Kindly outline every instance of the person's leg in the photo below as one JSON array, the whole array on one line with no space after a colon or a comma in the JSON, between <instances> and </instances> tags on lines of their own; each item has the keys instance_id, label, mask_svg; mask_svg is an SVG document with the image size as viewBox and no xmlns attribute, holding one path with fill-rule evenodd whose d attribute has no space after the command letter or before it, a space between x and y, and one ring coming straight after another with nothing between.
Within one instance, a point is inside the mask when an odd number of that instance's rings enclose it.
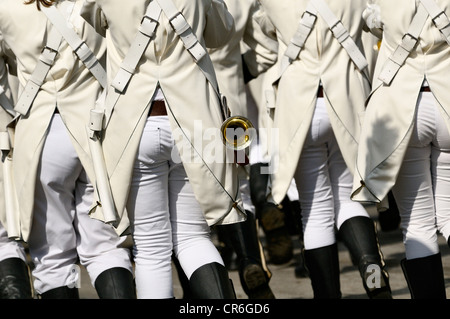
<instances>
[{"instance_id":1,"label":"person's leg","mask_svg":"<svg viewBox=\"0 0 450 319\"><path fill-rule=\"evenodd\" d=\"M400 217L397 205L393 195L391 190L388 195L388 200L389 208L385 209L380 209L378 212L378 222L380 226L381 231L386 232L393 231L399 229L400 221Z\"/></svg>"},{"instance_id":2,"label":"person's leg","mask_svg":"<svg viewBox=\"0 0 450 319\"><path fill-rule=\"evenodd\" d=\"M189 281L189 297L195 299L235 299L235 293L231 281L228 276L228 272L221 257L219 252L212 241L210 235L210 228L207 223L200 206L197 201L194 193L182 164L172 163L169 181L170 215L173 232L173 246L175 255L179 262L181 267Z\"/></svg>"},{"instance_id":3,"label":"person's leg","mask_svg":"<svg viewBox=\"0 0 450 319\"><path fill-rule=\"evenodd\" d=\"M401 227L403 234L403 240L405 245L406 257L402 262L402 268L410 290L412 298L445 298L445 286L440 251L438 245L435 206L432 176L431 178L432 167L430 163L432 146L431 144L434 138L436 130L436 110L433 99L424 95L419 99L416 124L395 185L392 190L401 216Z\"/></svg>"},{"instance_id":4,"label":"person's leg","mask_svg":"<svg viewBox=\"0 0 450 319\"><path fill-rule=\"evenodd\" d=\"M393 192L400 212L401 220L401 224L406 252L406 259L420 258L439 253L439 249L437 241L437 230L435 218L435 210L432 187L430 161L430 146L421 148L415 147L409 147L398 176L396 183L393 188Z\"/></svg>"},{"instance_id":5,"label":"person's leg","mask_svg":"<svg viewBox=\"0 0 450 319\"><path fill-rule=\"evenodd\" d=\"M302 211L302 219L305 263L308 269L315 298L341 298L340 283L340 274L337 245L335 232L334 200L329 176L328 161L328 151L327 142L331 133L331 128L322 99L319 99L312 122L299 162L294 178L298 189L299 200Z\"/></svg>"},{"instance_id":6,"label":"person's leg","mask_svg":"<svg viewBox=\"0 0 450 319\"><path fill-rule=\"evenodd\" d=\"M290 235L288 226L285 221L285 213L276 205L267 200L267 190L269 178L269 163L270 159L267 154L268 136L268 128L258 129L258 139L250 145L249 152L250 162L248 166L248 190L252 204L254 209L255 217L265 236L265 244L264 248L268 258L268 261L274 264L283 264L288 262L293 258L294 252L294 245Z\"/></svg>"},{"instance_id":7,"label":"person's leg","mask_svg":"<svg viewBox=\"0 0 450 319\"><path fill-rule=\"evenodd\" d=\"M33 212L33 220L28 243L30 255L35 267L32 272L34 277L34 287L40 298L78 298L79 273L75 271L77 267L78 257L76 250L76 234L72 223L75 215L74 202L74 194L75 182L82 168L66 129L59 115L54 115L42 152L40 164L38 168L35 193L35 200Z\"/></svg>"},{"instance_id":8,"label":"person's leg","mask_svg":"<svg viewBox=\"0 0 450 319\"><path fill-rule=\"evenodd\" d=\"M252 201L255 207L255 212L256 218L260 225L265 235L266 242L265 249L267 253L269 261L274 264L283 264L289 262L293 257L293 243L287 226L285 222L285 213L276 205L268 201L266 195L269 175L263 171L267 170L268 164L264 163L255 163L250 165L250 192Z\"/></svg>"},{"instance_id":9,"label":"person's leg","mask_svg":"<svg viewBox=\"0 0 450 319\"><path fill-rule=\"evenodd\" d=\"M237 257L238 267L240 282L244 291L250 299L271 299L276 298L269 286L271 274L269 270L264 267L264 253L259 238L255 216L255 209L250 196L249 184L244 167L240 167L242 175L240 179L240 190L244 208L247 214L247 219L243 222L226 225L217 225L216 228L219 237L230 244Z\"/></svg>"},{"instance_id":10,"label":"person's leg","mask_svg":"<svg viewBox=\"0 0 450 319\"><path fill-rule=\"evenodd\" d=\"M226 236L229 240L237 256L239 264L239 278L244 291L250 299L274 299L275 297L269 286L269 282L271 273L264 269L262 258L263 258L257 231L256 221L252 212L247 211L247 220L243 222L227 225L221 225L217 227L222 236Z\"/></svg>"},{"instance_id":11,"label":"person's leg","mask_svg":"<svg viewBox=\"0 0 450 319\"><path fill-rule=\"evenodd\" d=\"M172 265L172 232L169 215L168 190L169 162L173 145L169 123L167 117L149 116L142 137L134 169L133 178L127 208L130 220L133 243L133 253L135 265L135 275L138 299L169 299L174 297L173 290Z\"/></svg>"},{"instance_id":12,"label":"person's leg","mask_svg":"<svg viewBox=\"0 0 450 319\"><path fill-rule=\"evenodd\" d=\"M106 224L102 221L91 218L88 214L93 198L93 188L86 175L84 169L76 182L75 193L75 203L76 211L73 223L77 234L77 250L81 264L85 267L97 292L100 299L135 299L136 295L133 274L133 270L130 258L130 250L122 246L127 237L119 237L114 229L111 225Z\"/></svg>"},{"instance_id":13,"label":"person's leg","mask_svg":"<svg viewBox=\"0 0 450 319\"><path fill-rule=\"evenodd\" d=\"M32 287L30 279L29 270L27 263L25 250L23 244L8 238L6 230L0 222L0 299L32 299Z\"/></svg>"},{"instance_id":14,"label":"person's leg","mask_svg":"<svg viewBox=\"0 0 450 319\"><path fill-rule=\"evenodd\" d=\"M329 153L329 171L333 192L334 204L336 219L336 226L338 230L338 235L349 251L353 262L358 268L366 293L370 299L392 299L388 273L385 269L385 264L378 240L375 223L369 215L367 211L360 203L352 201L350 198L352 187L353 177L344 160L334 135L328 141Z\"/></svg>"},{"instance_id":15,"label":"person's leg","mask_svg":"<svg viewBox=\"0 0 450 319\"><path fill-rule=\"evenodd\" d=\"M439 111L438 107L435 108L436 119L436 134L432 144L431 157L431 172L433 184L433 189L438 230L444 237L447 241L447 243L450 247L450 215L448 209L450 205L450 133ZM438 105L436 101L436 107Z\"/></svg>"}]
</instances>

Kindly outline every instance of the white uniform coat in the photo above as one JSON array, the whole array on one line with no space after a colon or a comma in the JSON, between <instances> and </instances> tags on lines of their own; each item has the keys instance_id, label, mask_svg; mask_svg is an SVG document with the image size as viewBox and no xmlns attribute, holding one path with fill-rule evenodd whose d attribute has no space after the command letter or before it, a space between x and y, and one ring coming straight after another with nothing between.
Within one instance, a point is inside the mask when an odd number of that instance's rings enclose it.
<instances>
[{"instance_id":1,"label":"white uniform coat","mask_svg":"<svg viewBox=\"0 0 450 319\"><path fill-rule=\"evenodd\" d=\"M225 0L228 9L234 18L236 31L233 37L223 46L217 49L210 49L209 52L215 68L220 88L221 93L227 97L228 105L232 115L240 115L247 116L247 102L245 90L244 76L242 66L241 47L241 43L245 44L248 50L244 53L247 55L246 64L253 76L256 76L265 70L277 60L277 47L272 36L267 32L264 17L260 17L259 11L260 5L257 0Z\"/></svg>"},{"instance_id":2,"label":"white uniform coat","mask_svg":"<svg viewBox=\"0 0 450 319\"><path fill-rule=\"evenodd\" d=\"M239 115L246 117L251 121L247 103L248 103L244 76L242 56L244 56L246 66L251 74L255 76L263 72L277 60L277 42L267 28L271 26L271 22L267 23L266 17L260 14L260 3L256 0L226 0L225 2L235 21L235 34L225 45L217 49L209 49L211 59L214 65L221 93L227 98L227 103L232 116ZM239 168L239 173L242 178L246 179L248 174L246 171L250 166L244 166ZM249 148L250 152L256 142L256 137ZM257 122L252 124L257 128ZM246 51L241 50L245 45Z\"/></svg>"},{"instance_id":3,"label":"white uniform coat","mask_svg":"<svg viewBox=\"0 0 450 319\"><path fill-rule=\"evenodd\" d=\"M382 31L382 42L374 74L373 89L368 104L359 147L352 199L359 201L381 202L385 197L394 184L403 160L411 135L419 93L424 80L428 81L431 90L438 103L442 116L450 129L450 91L448 85L448 74L450 70L450 47L429 18L421 34L419 43L399 71L389 86L386 86L377 78L384 63L391 55L408 29L419 1L413 0L400 0L396 1L382 0L371 1L380 7L381 30L373 30L377 34ZM439 6L450 17L450 1L435 0Z\"/></svg>"},{"instance_id":4,"label":"white uniform coat","mask_svg":"<svg viewBox=\"0 0 450 319\"><path fill-rule=\"evenodd\" d=\"M11 84L17 84L17 78L10 73L9 65L7 63L8 57L0 55L0 87L3 91L4 97L8 99L11 105L13 105L14 96L11 88L15 88L15 85ZM0 222L6 230L7 229L6 208L5 203L3 173L3 161L0 161ZM4 109L5 105L0 104L0 132L7 132L7 125L13 120L13 116ZM0 153L1 157L5 154ZM0 40L2 36L0 33ZM0 150L3 151L3 148Z\"/></svg>"},{"instance_id":5,"label":"white uniform coat","mask_svg":"<svg viewBox=\"0 0 450 319\"><path fill-rule=\"evenodd\" d=\"M212 161L205 160L205 154L212 145L225 154L225 147L220 138L210 141L194 140L198 135L198 121L201 121L203 131L211 129L219 131L224 119L216 94L170 25L166 16L162 12L154 40L149 45L141 61L124 94L120 96L105 132L103 146L113 194L117 209L121 218L117 230L119 234L127 230L129 222L126 212L126 206L135 159L149 109L150 102L159 83L164 94L172 131L182 131L191 138L188 146L180 140L176 141L180 153L192 152L193 156L183 163L189 179L209 225L238 222L245 219L245 214L242 209L237 172L237 165L218 154L218 160ZM108 79L112 81L134 38L149 1L143 0L134 0L126 3L118 0L87 0L82 15L102 33L106 34L108 49ZM222 47L234 34L234 21L222 0L172 0L192 27L195 34L204 47ZM95 210L91 215L101 219ZM195 152L189 145L195 145Z\"/></svg>"},{"instance_id":6,"label":"white uniform coat","mask_svg":"<svg viewBox=\"0 0 450 319\"><path fill-rule=\"evenodd\" d=\"M343 156L349 168L353 174L360 131L360 118L363 114L365 106L365 100L369 93L370 87L369 79L365 78L350 59L348 54L334 37L324 20L319 15L316 23L298 59L293 62L283 75L278 84L276 96L276 107L273 127L279 130L279 140L278 149L272 154L271 167L273 171L271 182L271 191L272 200L276 203L280 203L286 195L297 167L307 133L309 129L316 104L317 92L320 82L323 86L326 105L331 124ZM305 11L308 1L278 0L280 1L260 0L267 14L277 29L280 51L284 53L284 49L293 37L302 15ZM340 19L347 30L362 52L364 52L363 43L361 39L364 22L362 18L362 13L367 2L363 0L325 0L336 17Z\"/></svg>"},{"instance_id":7,"label":"white uniform coat","mask_svg":"<svg viewBox=\"0 0 450 319\"><path fill-rule=\"evenodd\" d=\"M76 151L91 181L95 182L94 172L91 164L86 126L89 122L90 110L94 105L100 90L100 85L78 58L67 43L63 41L57 57L28 114L20 117L15 129L14 154L13 165L16 191L20 202L20 216L22 237L26 241L29 234L33 216L34 195L37 169L47 129L56 107L58 108L61 117L67 128ZM26 84L36 65L41 52L46 43L46 33L47 18L43 12L38 11L35 4L25 5L23 1L7 0L0 0L0 31L3 35L2 46L6 47L12 51L17 61L17 67L18 79L20 84L19 93ZM99 59L103 59L105 52L105 44L102 38L79 15L83 0L75 0L75 6L70 17L70 21L78 33Z\"/></svg>"}]
</instances>

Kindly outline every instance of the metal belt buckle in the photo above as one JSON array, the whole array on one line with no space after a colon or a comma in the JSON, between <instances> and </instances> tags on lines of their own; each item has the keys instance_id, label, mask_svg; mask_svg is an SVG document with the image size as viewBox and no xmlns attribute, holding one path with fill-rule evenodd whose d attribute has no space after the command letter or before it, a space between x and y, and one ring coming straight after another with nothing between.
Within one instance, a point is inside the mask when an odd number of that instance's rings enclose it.
<instances>
[{"instance_id":1,"label":"metal belt buckle","mask_svg":"<svg viewBox=\"0 0 450 319\"><path fill-rule=\"evenodd\" d=\"M415 37L409 33L407 33L402 37L402 41L403 40L408 36L416 42L418 41L418 38Z\"/></svg>"},{"instance_id":2,"label":"metal belt buckle","mask_svg":"<svg viewBox=\"0 0 450 319\"><path fill-rule=\"evenodd\" d=\"M302 15L301 18L302 18L307 14L311 17L315 19L317 18L317 15L313 13L309 12L311 11L306 10Z\"/></svg>"},{"instance_id":3,"label":"metal belt buckle","mask_svg":"<svg viewBox=\"0 0 450 319\"><path fill-rule=\"evenodd\" d=\"M415 37L409 33L406 33L402 38L402 43L401 48L402 46L405 50L410 51L414 48L415 44L418 42L418 38ZM413 40L413 43L412 43L407 39L409 36L409 40ZM402 45L404 44L408 45L406 46Z\"/></svg>"},{"instance_id":4,"label":"metal belt buckle","mask_svg":"<svg viewBox=\"0 0 450 319\"><path fill-rule=\"evenodd\" d=\"M347 30L344 26L340 19L337 23L336 23L330 28L332 32L336 38L341 43L345 40L350 36Z\"/></svg>"},{"instance_id":5,"label":"metal belt buckle","mask_svg":"<svg viewBox=\"0 0 450 319\"><path fill-rule=\"evenodd\" d=\"M439 28L437 29L442 29L449 25L449 20L444 11L441 11L439 14L432 18L433 23ZM445 20L440 20L440 19L444 19ZM441 21L438 21L439 20Z\"/></svg>"},{"instance_id":6,"label":"metal belt buckle","mask_svg":"<svg viewBox=\"0 0 450 319\"><path fill-rule=\"evenodd\" d=\"M170 19L170 22L174 29L175 29L176 33L180 35L190 28L190 26L187 22L183 15L182 16L181 12L178 12L175 16Z\"/></svg>"},{"instance_id":7,"label":"metal belt buckle","mask_svg":"<svg viewBox=\"0 0 450 319\"><path fill-rule=\"evenodd\" d=\"M139 31L144 34L151 38L153 38L155 34L155 31L159 24L159 21L152 18L152 17L145 15L141 20ZM155 27L151 29L151 32L148 32L144 26L144 22L145 20L149 20L149 24L150 26L153 22L155 25Z\"/></svg>"},{"instance_id":8,"label":"metal belt buckle","mask_svg":"<svg viewBox=\"0 0 450 319\"><path fill-rule=\"evenodd\" d=\"M58 51L46 45L47 46L44 46L41 52L39 59L41 61L49 66L51 66L53 63L55 58L58 53Z\"/></svg>"},{"instance_id":9,"label":"metal belt buckle","mask_svg":"<svg viewBox=\"0 0 450 319\"><path fill-rule=\"evenodd\" d=\"M151 17L147 15L145 15L141 20L141 24L147 19L148 21L149 19L152 24L152 22L155 23L157 25L159 25L159 21L154 19Z\"/></svg>"}]
</instances>

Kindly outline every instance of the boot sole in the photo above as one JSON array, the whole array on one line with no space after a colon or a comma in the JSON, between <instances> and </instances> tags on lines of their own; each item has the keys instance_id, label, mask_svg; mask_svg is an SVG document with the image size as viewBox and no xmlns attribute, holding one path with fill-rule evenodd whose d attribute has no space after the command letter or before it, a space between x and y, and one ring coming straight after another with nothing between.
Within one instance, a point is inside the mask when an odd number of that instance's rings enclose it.
<instances>
[{"instance_id":1,"label":"boot sole","mask_svg":"<svg viewBox=\"0 0 450 319\"><path fill-rule=\"evenodd\" d=\"M243 279L245 283L247 293L250 299L275 299L273 293L268 285L268 281L265 275L264 271L260 266L256 265L248 265L244 271L243 275Z\"/></svg>"}]
</instances>

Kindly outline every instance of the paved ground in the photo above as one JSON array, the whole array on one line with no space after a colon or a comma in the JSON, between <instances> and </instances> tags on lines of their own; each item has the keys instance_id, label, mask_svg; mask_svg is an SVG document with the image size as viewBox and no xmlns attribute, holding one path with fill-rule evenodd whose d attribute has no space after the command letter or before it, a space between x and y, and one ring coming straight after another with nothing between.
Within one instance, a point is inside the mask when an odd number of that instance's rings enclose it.
<instances>
[{"instance_id":1,"label":"paved ground","mask_svg":"<svg viewBox=\"0 0 450 319\"><path fill-rule=\"evenodd\" d=\"M294 236L293 239L295 244L294 257L290 262L282 265L267 264L273 276L271 280L270 285L277 299L312 299L312 291L310 281L307 277L299 278L295 276L295 269L300 252L298 242L298 238ZM402 243L400 230L385 232L379 230L379 239L390 277L390 282L394 299L411 299L403 274L400 267L400 261L404 256L404 248ZM341 287L343 299L368 299L366 295L360 278L356 269L351 263L349 254L343 244L339 243L339 254L341 274ZM450 296L450 249L446 244L443 238L440 238L441 250L443 258L447 287L447 296ZM88 277L83 268L82 270L82 287L80 291L81 298L86 299L98 299L96 293L89 282ZM230 271L230 276L234 283L238 299L247 299L246 295L243 291L241 287L237 271ZM175 297L178 299L182 297L182 290L175 272L174 279L174 285ZM264 244L264 238L262 234L262 241ZM375 220L378 218L373 216Z\"/></svg>"}]
</instances>

